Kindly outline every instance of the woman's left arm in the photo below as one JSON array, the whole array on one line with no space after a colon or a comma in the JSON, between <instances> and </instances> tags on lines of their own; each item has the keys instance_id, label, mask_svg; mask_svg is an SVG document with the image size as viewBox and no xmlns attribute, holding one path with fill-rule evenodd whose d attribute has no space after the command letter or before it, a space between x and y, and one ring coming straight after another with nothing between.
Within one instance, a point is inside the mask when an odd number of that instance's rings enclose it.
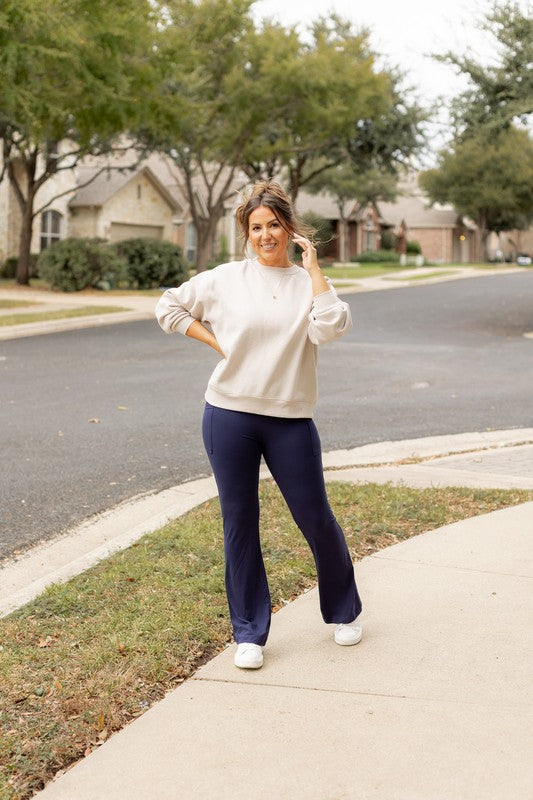
<instances>
[{"instance_id":1,"label":"woman's left arm","mask_svg":"<svg viewBox=\"0 0 533 800\"><path fill-rule=\"evenodd\" d=\"M327 282L320 268L318 262L316 249L309 240L301 236L294 235L292 240L302 248L302 263L304 268L310 276L312 281L313 297L328 291L331 288Z\"/></svg>"},{"instance_id":2,"label":"woman's left arm","mask_svg":"<svg viewBox=\"0 0 533 800\"><path fill-rule=\"evenodd\" d=\"M352 328L352 319L349 305L339 299L333 287L323 274L319 266L315 248L310 241L300 236L293 236L294 240L302 249L302 260L303 266L310 276L312 284L313 302L309 318L308 335L312 343L317 345L331 341L341 336Z\"/></svg>"}]
</instances>

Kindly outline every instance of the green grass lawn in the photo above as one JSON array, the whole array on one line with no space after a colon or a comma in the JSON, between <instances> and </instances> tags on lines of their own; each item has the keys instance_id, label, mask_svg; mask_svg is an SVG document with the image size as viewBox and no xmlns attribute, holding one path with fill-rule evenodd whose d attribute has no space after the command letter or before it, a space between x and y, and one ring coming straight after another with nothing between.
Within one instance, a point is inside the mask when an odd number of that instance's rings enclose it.
<instances>
[{"instance_id":1,"label":"green grass lawn","mask_svg":"<svg viewBox=\"0 0 533 800\"><path fill-rule=\"evenodd\" d=\"M42 304L36 301L25 300L5 299L0 298L0 310L27 307L38 305Z\"/></svg>"},{"instance_id":2,"label":"green grass lawn","mask_svg":"<svg viewBox=\"0 0 533 800\"><path fill-rule=\"evenodd\" d=\"M0 622L0 799L9 800L28 798L56 773L102 744L108 736L138 716L168 691L183 682L204 662L222 650L231 639L224 587L223 547L218 502L215 498L68 582L50 587L43 595ZM328 484L329 499L344 530L354 561L385 547L448 523L533 499L533 492L460 489L414 489L371 484L359 486L336 482ZM316 583L312 556L273 482L263 480L260 487L263 548L274 612ZM317 601L316 622L319 627L321 620Z\"/></svg>"},{"instance_id":3,"label":"green grass lawn","mask_svg":"<svg viewBox=\"0 0 533 800\"><path fill-rule=\"evenodd\" d=\"M426 272L420 274L416 274L407 276L403 275L401 278L402 281L413 281L422 280L434 277L439 277L456 274L453 270L449 270L443 269L438 271ZM398 279L391 275L385 276L385 280L390 280L392 281Z\"/></svg>"},{"instance_id":4,"label":"green grass lawn","mask_svg":"<svg viewBox=\"0 0 533 800\"><path fill-rule=\"evenodd\" d=\"M128 311L132 309L116 306L83 306L83 307L52 311L34 312L12 314L0 315L0 326L10 326L20 324L63 319L89 316Z\"/></svg>"},{"instance_id":5,"label":"green grass lawn","mask_svg":"<svg viewBox=\"0 0 533 800\"><path fill-rule=\"evenodd\" d=\"M359 278L373 277L392 273L400 269L399 265L384 264L367 264L337 267L323 267L324 274L328 277L335 279L346 279L355 280ZM417 269L414 267L405 267L401 269Z\"/></svg>"}]
</instances>

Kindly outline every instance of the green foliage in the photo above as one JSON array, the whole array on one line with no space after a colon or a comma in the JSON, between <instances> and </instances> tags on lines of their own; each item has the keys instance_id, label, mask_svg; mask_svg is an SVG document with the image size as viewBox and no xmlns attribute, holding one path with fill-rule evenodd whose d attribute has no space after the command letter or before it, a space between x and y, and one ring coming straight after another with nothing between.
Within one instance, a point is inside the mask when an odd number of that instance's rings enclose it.
<instances>
[{"instance_id":1,"label":"green foliage","mask_svg":"<svg viewBox=\"0 0 533 800\"><path fill-rule=\"evenodd\" d=\"M381 249L382 250L371 251L367 251L353 258L352 260L361 263L382 263L380 262L399 264L400 259L398 254L389 250Z\"/></svg>"},{"instance_id":2,"label":"green foliage","mask_svg":"<svg viewBox=\"0 0 533 800\"><path fill-rule=\"evenodd\" d=\"M53 287L66 292L77 291L90 287L94 287L111 276L119 276L123 274L125 266L123 261L101 239L87 239L67 238L57 242L42 252L38 258L38 268L40 276Z\"/></svg>"},{"instance_id":3,"label":"green foliage","mask_svg":"<svg viewBox=\"0 0 533 800\"><path fill-rule=\"evenodd\" d=\"M400 124L383 144L396 118L407 110L411 132L420 123L395 93L396 79L389 71L378 68L367 31L355 31L352 26L334 15L318 20L305 38L296 31L270 22L255 26L251 13L252 0L170 0L165 5L166 24L161 27L158 45L159 60L166 65L158 107L166 111L140 125L139 134L149 149L163 149L176 161L198 237L197 264L201 270L212 260L216 226L228 198L242 187L239 176L241 170L253 181L284 173L294 200L301 187L319 172L346 159L348 140L356 151L361 121L373 122L375 127L364 129L365 151L357 163L360 174L368 169L372 160L382 166L391 158L413 152L414 140L400 137ZM381 139L367 159L368 142L378 130Z\"/></svg>"},{"instance_id":4,"label":"green foliage","mask_svg":"<svg viewBox=\"0 0 533 800\"><path fill-rule=\"evenodd\" d=\"M366 199L360 191L360 199L369 201L393 199L386 196L387 185L385 182L385 194L380 188L387 173L395 177L403 166L409 163L410 159L422 150L426 142L425 125L430 117L430 112L422 107L415 101L409 99L409 90L405 88L404 76L398 70L393 70L388 73L388 89L385 107L374 109L364 117L358 119L347 143L347 150L355 170L363 176L367 176L367 184L370 190ZM373 189L377 183L379 194Z\"/></svg>"},{"instance_id":5,"label":"green foliage","mask_svg":"<svg viewBox=\"0 0 533 800\"><path fill-rule=\"evenodd\" d=\"M514 119L526 124L533 111L533 20L530 7L522 10L520 3L510 0L494 2L480 25L491 37L490 45L493 57L490 64L477 62L472 56L448 52L436 58L455 67L468 78L470 87L453 102L452 113L458 135L465 136L476 135L481 124L495 131L509 126Z\"/></svg>"},{"instance_id":6,"label":"green foliage","mask_svg":"<svg viewBox=\"0 0 533 800\"><path fill-rule=\"evenodd\" d=\"M526 228L533 217L533 143L527 131L512 127L496 132L483 128L477 135L463 140L458 140L451 149L440 153L438 167L421 174L420 184L434 202L451 202L459 212L475 219L481 231L493 230L498 231L516 228L521 229Z\"/></svg>"},{"instance_id":7,"label":"green foliage","mask_svg":"<svg viewBox=\"0 0 533 800\"><path fill-rule=\"evenodd\" d=\"M308 170L316 176L306 182L307 189L314 194L325 190L333 196L338 206L340 219L345 218L352 208L356 201L363 206L380 200L393 201L396 195L396 178L394 174L375 168L370 165L364 170L357 168L347 154L338 165L322 169L325 159L318 159L308 164Z\"/></svg>"},{"instance_id":8,"label":"green foliage","mask_svg":"<svg viewBox=\"0 0 533 800\"><path fill-rule=\"evenodd\" d=\"M112 251L124 262L125 268L120 277L130 288L141 289L146 289L164 286L178 286L188 278L188 268L185 262L181 248L169 242L151 238L135 238L118 242L111 246Z\"/></svg>"},{"instance_id":9,"label":"green foliage","mask_svg":"<svg viewBox=\"0 0 533 800\"><path fill-rule=\"evenodd\" d=\"M119 137L156 114L155 89L159 84L159 65L157 49L153 47L157 31L154 6L147 0L121 0L111 3L100 0L70 0L64 3L53 0L2 0L0 7L0 142L3 156L0 178L7 174L20 209L22 220L17 277L18 283L27 283L29 276L29 259L33 220L42 209L34 208L36 192L60 170L73 168L84 155L99 155L120 147ZM54 198L48 196L48 205Z\"/></svg>"},{"instance_id":10,"label":"green foliage","mask_svg":"<svg viewBox=\"0 0 533 800\"><path fill-rule=\"evenodd\" d=\"M385 229L381 231L380 241L381 239L381 246L382 250L393 251L395 247L396 243L396 236L391 229Z\"/></svg>"},{"instance_id":11,"label":"green foliage","mask_svg":"<svg viewBox=\"0 0 533 800\"><path fill-rule=\"evenodd\" d=\"M166 24L161 26L158 51L165 68L161 83L158 107L164 109L164 113L144 120L138 130L139 137L149 149L163 150L173 159L179 171L198 238L197 257L198 268L202 270L213 256L216 227L224 212L225 203L244 183L236 174L242 151L248 138L253 135L258 116L263 113L258 104L251 102L249 90L250 83L246 67L249 57L246 39L253 26L250 9L253 0L169 0L165 5Z\"/></svg>"},{"instance_id":12,"label":"green foliage","mask_svg":"<svg viewBox=\"0 0 533 800\"><path fill-rule=\"evenodd\" d=\"M18 257L13 256L6 259L0 271L0 277L12 279L16 277ZM30 254L30 266L29 275L34 278L38 277L37 260L38 262L38 254Z\"/></svg>"},{"instance_id":13,"label":"green foliage","mask_svg":"<svg viewBox=\"0 0 533 800\"><path fill-rule=\"evenodd\" d=\"M400 78L390 71L378 68L375 55L371 50L368 31L355 31L350 23L333 14L315 21L306 42L300 39L294 29L288 30L269 22L256 34L249 57L250 93L253 108L264 113L254 134L248 137L241 166L252 180L285 173L294 199L300 188L310 182L317 174L346 160L346 152L360 175L372 167L389 168L392 161L403 160L419 147L420 128L424 115L417 106L410 106L398 88Z\"/></svg>"},{"instance_id":14,"label":"green foliage","mask_svg":"<svg viewBox=\"0 0 533 800\"><path fill-rule=\"evenodd\" d=\"M414 240L408 240L406 243L406 254L415 254L417 255L422 253L421 245L418 241Z\"/></svg>"},{"instance_id":15,"label":"green foliage","mask_svg":"<svg viewBox=\"0 0 533 800\"><path fill-rule=\"evenodd\" d=\"M316 248L318 257L323 257L325 251L328 243L334 238L330 221L312 211L308 211L301 216L302 221L310 228L314 231L313 238ZM298 252L301 252L301 248L297 248Z\"/></svg>"}]
</instances>

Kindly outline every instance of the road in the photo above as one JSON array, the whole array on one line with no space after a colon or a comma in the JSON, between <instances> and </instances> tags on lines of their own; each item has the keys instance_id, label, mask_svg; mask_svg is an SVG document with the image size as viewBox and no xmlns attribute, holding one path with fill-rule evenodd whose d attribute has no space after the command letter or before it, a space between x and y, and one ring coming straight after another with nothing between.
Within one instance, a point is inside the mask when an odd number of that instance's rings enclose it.
<instances>
[{"instance_id":1,"label":"road","mask_svg":"<svg viewBox=\"0 0 533 800\"><path fill-rule=\"evenodd\" d=\"M1 473L0 484L1 522L0 559L66 530L85 519L139 493L155 491L210 472L199 434L204 386L218 358L214 352L179 335L166 336L154 322L147 321L0 342ZM350 335L321 349L319 367L320 395L316 416L325 451L373 442L477 430L533 427L533 339L523 335L533 329L533 271L344 296L351 306L355 325Z\"/></svg>"}]
</instances>

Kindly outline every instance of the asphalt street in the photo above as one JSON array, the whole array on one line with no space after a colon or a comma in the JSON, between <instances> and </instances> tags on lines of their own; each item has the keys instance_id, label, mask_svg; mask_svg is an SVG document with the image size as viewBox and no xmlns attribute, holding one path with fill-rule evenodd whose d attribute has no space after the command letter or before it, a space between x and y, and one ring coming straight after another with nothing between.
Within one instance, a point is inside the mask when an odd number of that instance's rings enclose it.
<instances>
[{"instance_id":1,"label":"asphalt street","mask_svg":"<svg viewBox=\"0 0 533 800\"><path fill-rule=\"evenodd\" d=\"M167 336L150 321L102 327L0 342L0 388L2 469L0 479L0 559L66 530L90 516L137 494L158 490L210 472L199 434L204 388L218 356L204 346L180 336ZM533 339L523 335L533 331L533 273L515 273L399 289L346 295L355 323L351 334L321 349L319 365L320 398L315 416L325 451L375 442L478 430L533 427Z\"/></svg>"}]
</instances>

